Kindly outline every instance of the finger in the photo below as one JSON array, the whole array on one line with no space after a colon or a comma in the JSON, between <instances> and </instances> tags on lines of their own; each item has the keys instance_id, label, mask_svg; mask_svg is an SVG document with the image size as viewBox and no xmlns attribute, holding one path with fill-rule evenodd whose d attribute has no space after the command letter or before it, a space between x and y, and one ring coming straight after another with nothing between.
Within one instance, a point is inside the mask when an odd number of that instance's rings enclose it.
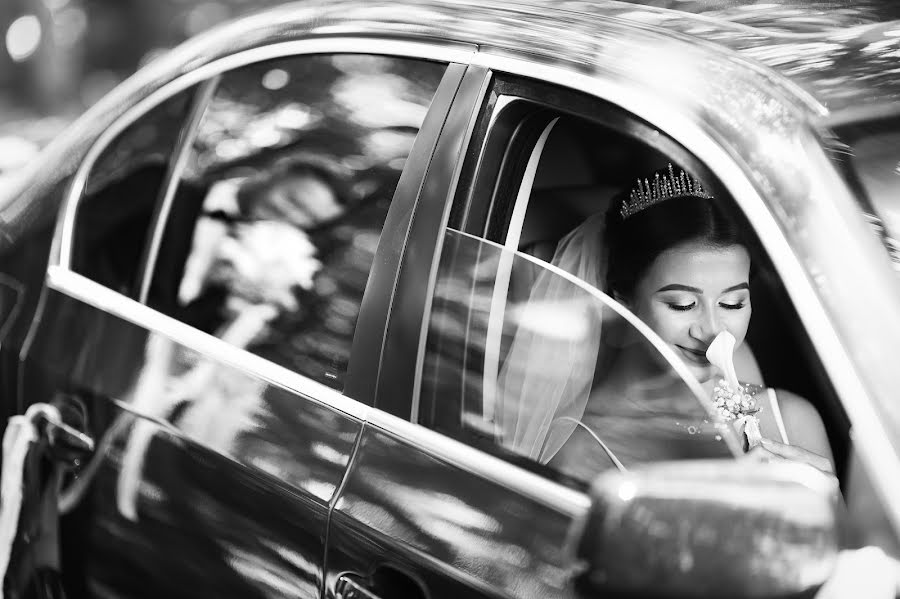
<instances>
[{"instance_id":1,"label":"finger","mask_svg":"<svg viewBox=\"0 0 900 599\"><path fill-rule=\"evenodd\" d=\"M799 447L785 444L768 439L763 439L762 445L773 454L788 460L800 462L814 467L828 474L833 474L833 469L829 460L819 455Z\"/></svg>"},{"instance_id":2,"label":"finger","mask_svg":"<svg viewBox=\"0 0 900 599\"><path fill-rule=\"evenodd\" d=\"M787 459L797 459L807 452L795 446L791 446L774 440L764 438L761 443L764 448L774 454Z\"/></svg>"},{"instance_id":3,"label":"finger","mask_svg":"<svg viewBox=\"0 0 900 599\"><path fill-rule=\"evenodd\" d=\"M763 462L784 461L784 458L770 451L765 447L761 445L757 445L748 451L745 456L752 461Z\"/></svg>"}]
</instances>

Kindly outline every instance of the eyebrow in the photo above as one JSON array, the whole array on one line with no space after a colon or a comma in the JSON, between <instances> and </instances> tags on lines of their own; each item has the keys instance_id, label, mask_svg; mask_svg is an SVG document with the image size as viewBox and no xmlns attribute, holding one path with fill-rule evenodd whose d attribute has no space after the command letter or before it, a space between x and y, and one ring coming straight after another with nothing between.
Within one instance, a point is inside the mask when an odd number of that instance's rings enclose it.
<instances>
[{"instance_id":1,"label":"eyebrow","mask_svg":"<svg viewBox=\"0 0 900 599\"><path fill-rule=\"evenodd\" d=\"M704 293L701 289L694 287L678 284L671 284L660 288L655 292L658 293L668 291L685 291L700 294ZM722 291L721 294L723 294L742 289L749 289L749 284L745 282L730 287Z\"/></svg>"},{"instance_id":2,"label":"eyebrow","mask_svg":"<svg viewBox=\"0 0 900 599\"><path fill-rule=\"evenodd\" d=\"M749 286L747 282L742 283L738 284L723 290L721 293L723 294L738 290L745 289L749 290Z\"/></svg>"}]
</instances>

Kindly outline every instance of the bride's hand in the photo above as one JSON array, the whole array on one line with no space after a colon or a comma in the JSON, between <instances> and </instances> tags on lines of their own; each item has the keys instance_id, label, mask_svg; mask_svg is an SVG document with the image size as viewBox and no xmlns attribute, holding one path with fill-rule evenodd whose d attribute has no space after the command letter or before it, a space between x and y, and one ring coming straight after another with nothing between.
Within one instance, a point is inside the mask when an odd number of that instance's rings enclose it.
<instances>
[{"instance_id":1,"label":"bride's hand","mask_svg":"<svg viewBox=\"0 0 900 599\"><path fill-rule=\"evenodd\" d=\"M797 446L789 445L769 439L763 438L760 444L754 447L746 454L748 458L761 461L786 460L803 463L814 467L828 474L835 474L831 462L826 458Z\"/></svg>"}]
</instances>

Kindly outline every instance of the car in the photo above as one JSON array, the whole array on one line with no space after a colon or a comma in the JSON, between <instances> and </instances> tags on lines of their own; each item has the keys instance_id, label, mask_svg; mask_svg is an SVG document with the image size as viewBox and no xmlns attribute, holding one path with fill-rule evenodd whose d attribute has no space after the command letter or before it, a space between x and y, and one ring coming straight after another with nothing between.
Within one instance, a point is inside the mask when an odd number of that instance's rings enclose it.
<instances>
[{"instance_id":1,"label":"car","mask_svg":"<svg viewBox=\"0 0 900 599\"><path fill-rule=\"evenodd\" d=\"M897 555L900 536L900 372L896 358L900 329L898 174L900 11L888 4L778 1L773 3L492 0L312 1L263 10L203 33L141 68L54 139L0 195L0 391L6 418L47 403L94 445L48 440L63 477L41 509L25 507L6 583L8 592L25 588L38 572L61 572L55 584L70 597L591 597L614 591L640 596L785 596L816 591L841 548L875 545ZM834 478L793 465L742 466L740 440L726 426L701 434L709 403L652 332L610 296L550 263L558 240L645 174L668 163L680 165L714 188L752 236L754 317L748 335L747 373L808 398L824 422L834 456ZM561 469L510 447L503 430L504 387L516 334L533 334L546 349L583 329L584 314L598 312L654 351L693 400L675 415L650 411L602 433L650 448L656 421L669 435L665 454L586 472ZM575 303L547 305L528 300L538 279L568 288ZM549 351L544 386L566 384ZM630 508L629 526L604 518Z\"/></svg>"}]
</instances>

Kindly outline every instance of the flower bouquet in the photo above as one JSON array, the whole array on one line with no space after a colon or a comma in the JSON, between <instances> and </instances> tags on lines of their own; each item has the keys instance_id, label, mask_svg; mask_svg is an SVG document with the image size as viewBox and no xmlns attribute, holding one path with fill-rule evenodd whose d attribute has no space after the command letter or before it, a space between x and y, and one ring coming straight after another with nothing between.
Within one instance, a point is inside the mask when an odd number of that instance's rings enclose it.
<instances>
[{"instance_id":1,"label":"flower bouquet","mask_svg":"<svg viewBox=\"0 0 900 599\"><path fill-rule=\"evenodd\" d=\"M731 423L745 440L745 446L747 451L759 444L762 439L757 415L761 409L756 403L747 386L741 385L737 378L733 363L733 353L736 339L727 331L722 331L712 342L706 352L707 359L725 375L714 387L712 401L721 421Z\"/></svg>"}]
</instances>

